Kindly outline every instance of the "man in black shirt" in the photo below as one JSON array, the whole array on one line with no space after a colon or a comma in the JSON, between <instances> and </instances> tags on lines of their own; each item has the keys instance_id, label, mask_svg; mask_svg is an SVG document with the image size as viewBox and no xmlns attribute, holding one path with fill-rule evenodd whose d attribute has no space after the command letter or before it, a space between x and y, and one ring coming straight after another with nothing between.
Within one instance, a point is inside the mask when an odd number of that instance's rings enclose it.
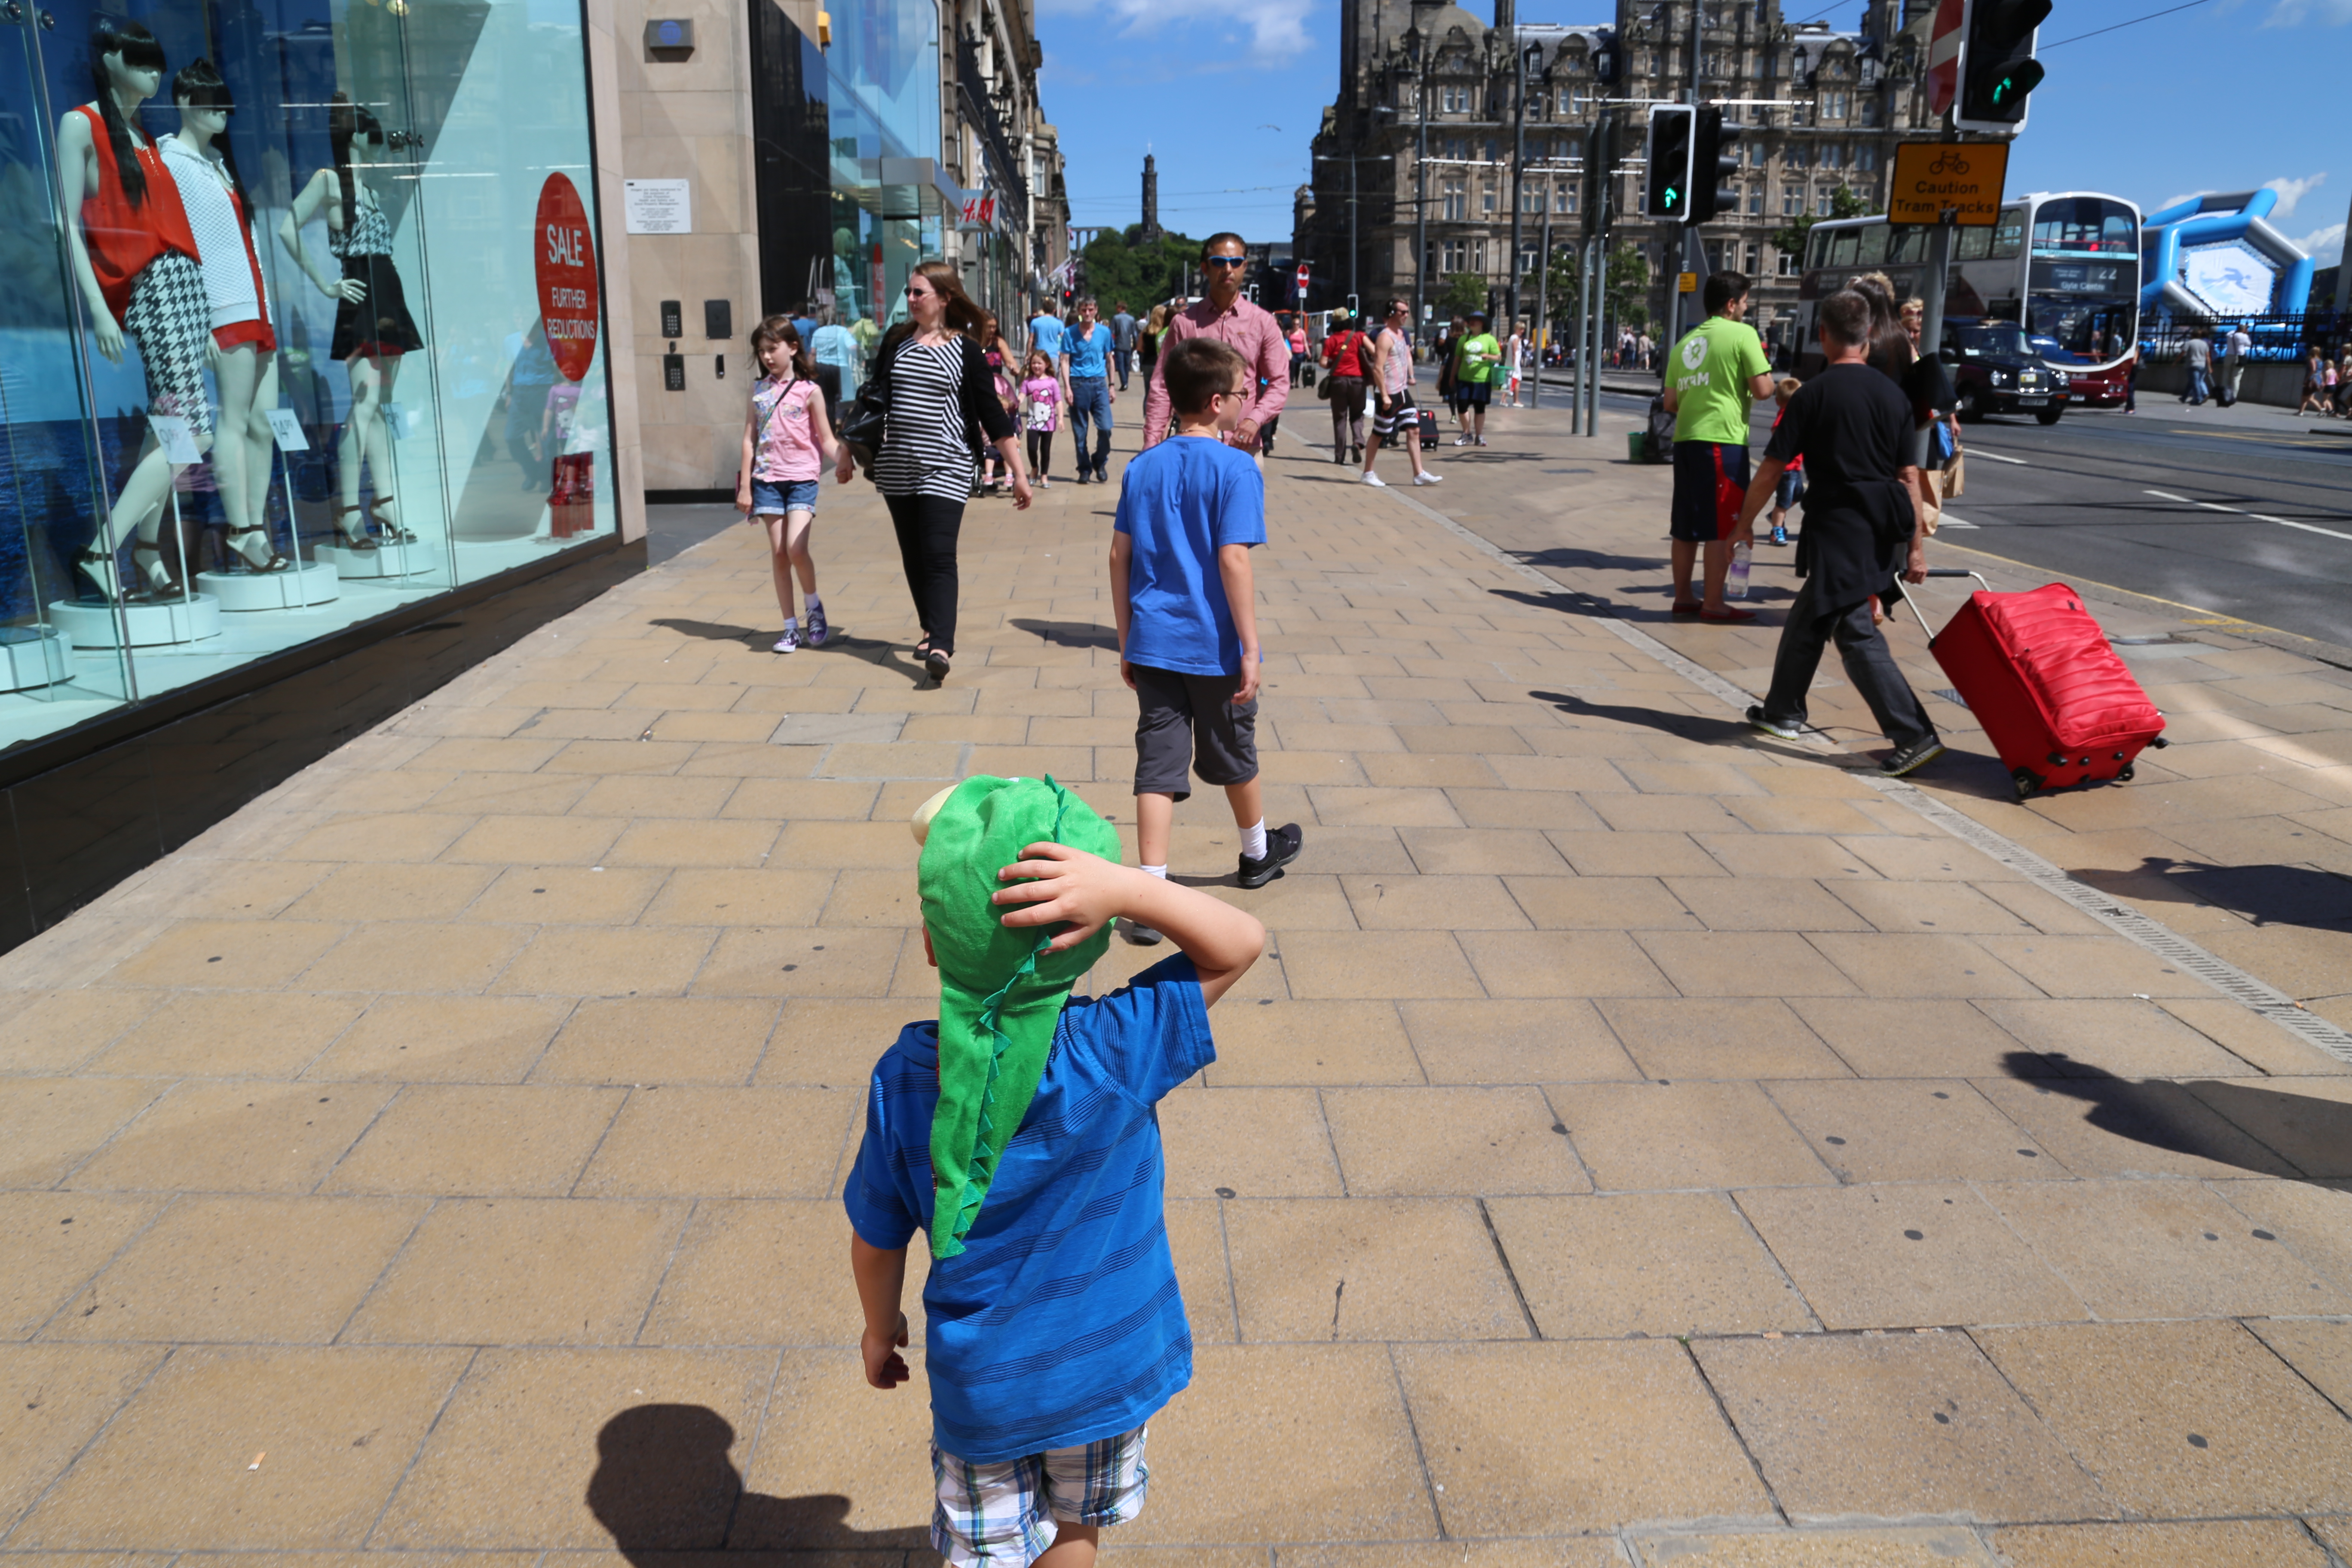
<instances>
[{"instance_id":1,"label":"man in black shirt","mask_svg":"<svg viewBox=\"0 0 2352 1568\"><path fill-rule=\"evenodd\" d=\"M1809 691L1825 646L1834 638L1848 676L1895 749L1881 765L1890 777L1907 774L1942 753L1943 744L1870 616L1870 596L1888 592L1896 574L1914 584L1925 581L1924 531L1916 503L1917 470L1907 459L1915 419L1911 401L1895 383L1868 363L1872 315L1868 300L1848 289L1823 300L1817 318L1827 366L1793 397L1775 431L1743 502L1738 534L1748 533L1758 514L1769 503L1787 461L1801 454L1809 484L1796 569L1804 583L1788 612L1766 700L1747 710L1751 726L1787 740L1802 735Z\"/></svg>"}]
</instances>

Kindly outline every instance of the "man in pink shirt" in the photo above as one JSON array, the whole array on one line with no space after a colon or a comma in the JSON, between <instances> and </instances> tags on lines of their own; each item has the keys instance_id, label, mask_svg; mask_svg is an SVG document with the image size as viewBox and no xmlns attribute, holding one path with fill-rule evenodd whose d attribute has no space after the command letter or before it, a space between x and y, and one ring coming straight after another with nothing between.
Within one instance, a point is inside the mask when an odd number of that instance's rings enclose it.
<instances>
[{"instance_id":1,"label":"man in pink shirt","mask_svg":"<svg viewBox=\"0 0 2352 1568\"><path fill-rule=\"evenodd\" d=\"M1213 235L1202 247L1202 267L1207 278L1207 293L1202 300L1171 318L1146 392L1143 445L1150 447L1170 433L1171 405L1160 374L1171 347L1190 337L1202 335L1221 340L1241 354L1258 386L1227 440L1252 453L1258 450L1260 429L1282 412L1286 398L1290 350L1275 316L1241 296L1247 262L1245 242L1231 232Z\"/></svg>"}]
</instances>

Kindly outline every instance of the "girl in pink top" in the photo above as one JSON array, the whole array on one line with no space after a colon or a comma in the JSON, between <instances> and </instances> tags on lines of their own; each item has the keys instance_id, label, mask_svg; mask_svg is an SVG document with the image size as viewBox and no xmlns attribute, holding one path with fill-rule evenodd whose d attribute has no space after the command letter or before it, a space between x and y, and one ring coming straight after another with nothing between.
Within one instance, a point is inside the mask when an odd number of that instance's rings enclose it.
<instances>
[{"instance_id":1,"label":"girl in pink top","mask_svg":"<svg viewBox=\"0 0 2352 1568\"><path fill-rule=\"evenodd\" d=\"M751 336L751 348L762 373L752 390L744 434L736 503L740 510L766 527L772 552L772 574L785 626L772 650L789 654L803 642L812 647L824 643L830 632L818 595L810 542L821 472L836 462L836 449L813 360L790 317L775 314L762 321ZM794 613L794 574L806 598L807 626L804 638Z\"/></svg>"},{"instance_id":2,"label":"girl in pink top","mask_svg":"<svg viewBox=\"0 0 2352 1568\"><path fill-rule=\"evenodd\" d=\"M1049 462L1054 434L1058 427L1061 390L1047 356L1042 352L1032 352L1025 364L1020 390L1024 427L1026 431L1027 460L1040 488L1050 488Z\"/></svg>"}]
</instances>

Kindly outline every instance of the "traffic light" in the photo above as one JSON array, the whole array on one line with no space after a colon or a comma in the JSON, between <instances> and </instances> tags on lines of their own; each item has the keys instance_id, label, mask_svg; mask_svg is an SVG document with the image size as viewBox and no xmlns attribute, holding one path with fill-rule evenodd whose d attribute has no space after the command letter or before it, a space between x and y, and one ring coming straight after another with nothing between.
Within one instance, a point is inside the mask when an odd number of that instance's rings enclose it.
<instances>
[{"instance_id":1,"label":"traffic light","mask_svg":"<svg viewBox=\"0 0 2352 1568\"><path fill-rule=\"evenodd\" d=\"M2034 57L2037 29L2052 10L2052 0L1969 0L1956 102L1956 125L1963 129L1990 132L2015 132L2026 121L2028 94L2044 79L2044 69Z\"/></svg>"},{"instance_id":2,"label":"traffic light","mask_svg":"<svg viewBox=\"0 0 2352 1568\"><path fill-rule=\"evenodd\" d=\"M1738 142L1741 133L1738 128L1725 125L1722 110L1709 107L1699 111L1694 149L1691 211L1687 222L1692 225L1703 224L1719 214L1738 214L1738 190L1723 185L1722 182L1736 177L1741 166Z\"/></svg>"},{"instance_id":3,"label":"traffic light","mask_svg":"<svg viewBox=\"0 0 2352 1568\"><path fill-rule=\"evenodd\" d=\"M1658 105L1650 110L1646 154L1647 187L1643 211L1646 216L1686 223L1692 222L1696 108L1684 105Z\"/></svg>"}]
</instances>

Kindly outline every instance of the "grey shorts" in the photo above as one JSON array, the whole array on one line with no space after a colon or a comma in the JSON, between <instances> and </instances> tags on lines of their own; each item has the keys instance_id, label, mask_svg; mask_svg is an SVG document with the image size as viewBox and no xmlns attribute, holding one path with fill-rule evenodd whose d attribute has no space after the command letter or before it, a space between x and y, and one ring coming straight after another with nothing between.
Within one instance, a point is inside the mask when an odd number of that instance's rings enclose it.
<instances>
[{"instance_id":1,"label":"grey shorts","mask_svg":"<svg viewBox=\"0 0 2352 1568\"><path fill-rule=\"evenodd\" d=\"M1254 734L1258 700L1237 706L1230 700L1242 680L1238 675L1204 677L1137 665L1132 667L1139 700L1136 794L1167 794L1179 802L1190 797L1190 773L1196 771L1203 783L1222 786L1249 782L1259 773Z\"/></svg>"}]
</instances>

